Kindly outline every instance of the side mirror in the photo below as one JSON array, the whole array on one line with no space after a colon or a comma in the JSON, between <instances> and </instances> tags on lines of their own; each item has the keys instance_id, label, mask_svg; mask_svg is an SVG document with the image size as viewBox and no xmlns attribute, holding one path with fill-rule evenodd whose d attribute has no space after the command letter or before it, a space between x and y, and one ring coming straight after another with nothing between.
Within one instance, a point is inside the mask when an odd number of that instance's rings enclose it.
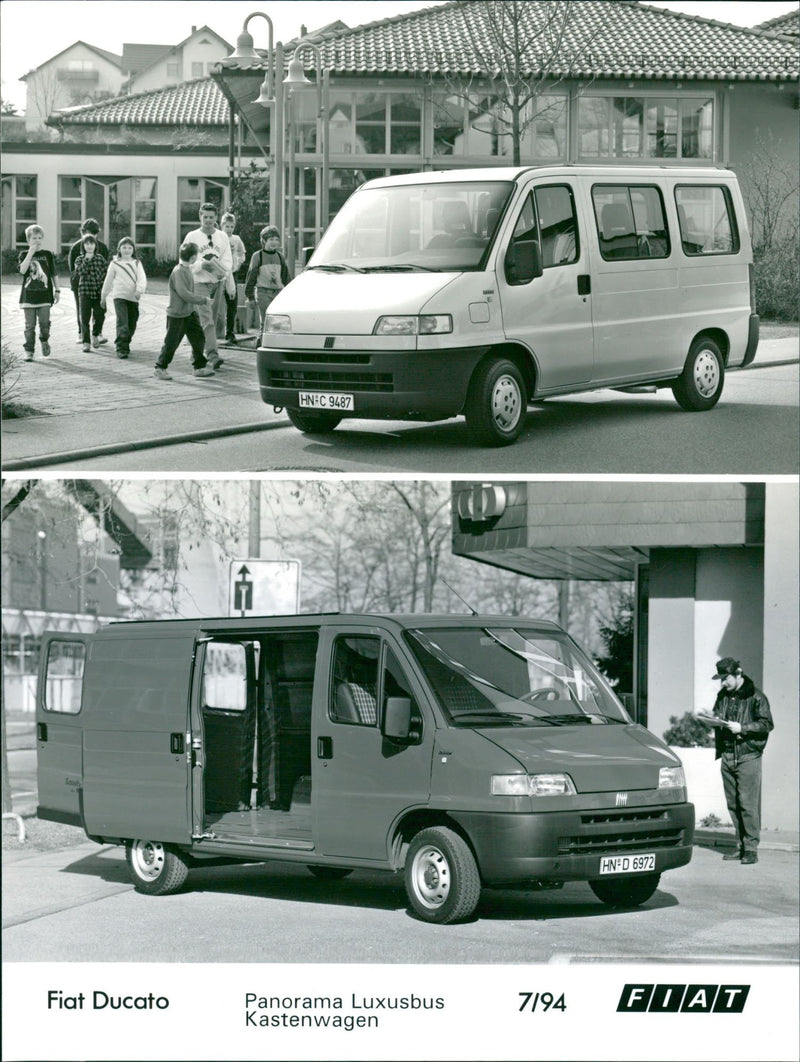
<instances>
[{"instance_id":1,"label":"side mirror","mask_svg":"<svg viewBox=\"0 0 800 1062\"><path fill-rule=\"evenodd\" d=\"M398 741L408 741L410 736L412 703L409 697L389 697L386 702L386 706L383 724L383 734L388 739Z\"/></svg>"},{"instance_id":2,"label":"side mirror","mask_svg":"<svg viewBox=\"0 0 800 1062\"><path fill-rule=\"evenodd\" d=\"M527 283L543 274L541 248L539 242L534 240L519 240L510 243L505 259L505 271L506 279L509 284L517 285Z\"/></svg>"}]
</instances>

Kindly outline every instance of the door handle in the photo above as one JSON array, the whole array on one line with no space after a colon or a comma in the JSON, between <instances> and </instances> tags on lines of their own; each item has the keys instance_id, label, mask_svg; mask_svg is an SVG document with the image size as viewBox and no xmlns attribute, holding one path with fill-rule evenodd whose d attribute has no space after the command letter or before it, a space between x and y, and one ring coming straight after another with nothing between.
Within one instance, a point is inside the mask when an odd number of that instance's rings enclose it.
<instances>
[{"instance_id":1,"label":"door handle","mask_svg":"<svg viewBox=\"0 0 800 1062\"><path fill-rule=\"evenodd\" d=\"M39 721L36 725L37 735L37 740L45 743L48 739L47 728L47 724Z\"/></svg>"},{"instance_id":2,"label":"door handle","mask_svg":"<svg viewBox=\"0 0 800 1062\"><path fill-rule=\"evenodd\" d=\"M181 754L185 751L184 734L180 732L174 732L170 734L170 752L173 754Z\"/></svg>"},{"instance_id":3,"label":"door handle","mask_svg":"<svg viewBox=\"0 0 800 1062\"><path fill-rule=\"evenodd\" d=\"M591 292L591 280L590 275L582 274L584 275L578 275L577 280L577 293L582 296L589 295Z\"/></svg>"},{"instance_id":4,"label":"door handle","mask_svg":"<svg viewBox=\"0 0 800 1062\"><path fill-rule=\"evenodd\" d=\"M317 756L321 759L330 759L333 755L333 744L331 736L319 736L317 742Z\"/></svg>"}]
</instances>

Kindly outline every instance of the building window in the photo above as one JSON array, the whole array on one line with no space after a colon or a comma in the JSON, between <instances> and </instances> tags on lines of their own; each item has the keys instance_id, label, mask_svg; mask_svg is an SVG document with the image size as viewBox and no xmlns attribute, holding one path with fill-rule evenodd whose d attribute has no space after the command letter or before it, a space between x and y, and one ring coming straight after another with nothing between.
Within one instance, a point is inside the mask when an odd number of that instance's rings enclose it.
<instances>
[{"instance_id":1,"label":"building window","mask_svg":"<svg viewBox=\"0 0 800 1062\"><path fill-rule=\"evenodd\" d=\"M168 62L166 65L166 76L171 79L179 79L181 75L181 70L180 63L176 62Z\"/></svg>"},{"instance_id":2,"label":"building window","mask_svg":"<svg viewBox=\"0 0 800 1062\"><path fill-rule=\"evenodd\" d=\"M706 97L633 97L588 95L580 98L578 109L579 135L579 154L582 159L603 158L645 158L710 159L714 158L714 99Z\"/></svg>"},{"instance_id":3,"label":"building window","mask_svg":"<svg viewBox=\"0 0 800 1062\"><path fill-rule=\"evenodd\" d=\"M335 155L384 155L388 154L420 156L422 151L422 97L421 93L399 92L334 91L331 96L329 115L330 154Z\"/></svg>"},{"instance_id":4,"label":"building window","mask_svg":"<svg viewBox=\"0 0 800 1062\"><path fill-rule=\"evenodd\" d=\"M2 178L2 199L0 211L2 216L2 249L24 249L27 245L24 229L37 221L37 177L30 175L10 175Z\"/></svg>"},{"instance_id":5,"label":"building window","mask_svg":"<svg viewBox=\"0 0 800 1062\"><path fill-rule=\"evenodd\" d=\"M228 204L228 183L226 179L194 178L178 178L179 222L178 243L182 243L188 233L199 227L199 209L202 204L208 202L213 203L221 216Z\"/></svg>"},{"instance_id":6,"label":"building window","mask_svg":"<svg viewBox=\"0 0 800 1062\"><path fill-rule=\"evenodd\" d=\"M513 154L513 141L509 113L495 95L474 93L467 100L461 96L436 93L433 98L433 154L481 158L511 158ZM522 159L561 159L567 156L567 98L565 94L552 93L543 95L532 101L521 116L520 155Z\"/></svg>"},{"instance_id":7,"label":"building window","mask_svg":"<svg viewBox=\"0 0 800 1062\"><path fill-rule=\"evenodd\" d=\"M204 71L204 66L202 62L191 62L191 74L192 78L199 78L203 77Z\"/></svg>"},{"instance_id":8,"label":"building window","mask_svg":"<svg viewBox=\"0 0 800 1062\"><path fill-rule=\"evenodd\" d=\"M94 70L94 63L90 60L72 59L67 62L67 67L70 72L85 72Z\"/></svg>"},{"instance_id":9,"label":"building window","mask_svg":"<svg viewBox=\"0 0 800 1062\"><path fill-rule=\"evenodd\" d=\"M60 253L67 253L71 245L80 236L80 225L85 218L94 217L100 226L100 238L113 251L122 236L132 237L139 250L155 251L157 178L135 178L103 177L63 177L59 178L60 198Z\"/></svg>"}]
</instances>

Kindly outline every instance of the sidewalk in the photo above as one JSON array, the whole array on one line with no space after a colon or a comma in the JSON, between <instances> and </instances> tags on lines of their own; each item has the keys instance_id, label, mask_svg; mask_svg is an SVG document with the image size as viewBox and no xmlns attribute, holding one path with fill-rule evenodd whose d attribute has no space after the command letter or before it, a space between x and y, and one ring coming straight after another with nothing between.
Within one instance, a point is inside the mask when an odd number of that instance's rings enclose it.
<instances>
[{"instance_id":1,"label":"sidewalk","mask_svg":"<svg viewBox=\"0 0 800 1062\"><path fill-rule=\"evenodd\" d=\"M142 301L140 319L129 360L117 360L113 344L115 321L112 307L103 330L109 344L85 354L76 342L77 330L72 293L66 288L52 315L51 357L43 359L38 343L34 362L22 362L23 317L18 305L18 283L2 283L2 342L20 357L14 401L39 411L34 415L2 422L3 470L34 470L41 464L134 450L163 443L194 440L289 425L285 414L277 415L260 400L255 365L255 334L236 347L219 343L225 365L214 377L199 379L192 377L188 343L182 343L172 363L172 381L157 381L152 368L164 337L166 300L163 283L155 282ZM798 339L795 335L762 339L753 368L798 361Z\"/></svg>"},{"instance_id":2,"label":"sidewalk","mask_svg":"<svg viewBox=\"0 0 800 1062\"><path fill-rule=\"evenodd\" d=\"M76 341L77 327L71 291L62 288L62 301L53 309L51 327L51 356L43 359L38 339L34 362L23 362L23 316L18 305L19 285L2 283L2 343L19 356L13 400L39 411L34 415L2 421L3 469L35 469L39 463L135 449L160 442L202 438L287 425L285 415L278 417L260 400L255 365L255 333L241 337L241 345L231 346L221 341L219 348L225 364L212 378L194 378L188 341L182 342L171 364L172 381L157 380L152 373L164 337L167 296L157 280L153 286L161 289L145 294L129 360L119 360L114 351L115 319L111 304L103 332L110 342L86 354Z\"/></svg>"}]
</instances>

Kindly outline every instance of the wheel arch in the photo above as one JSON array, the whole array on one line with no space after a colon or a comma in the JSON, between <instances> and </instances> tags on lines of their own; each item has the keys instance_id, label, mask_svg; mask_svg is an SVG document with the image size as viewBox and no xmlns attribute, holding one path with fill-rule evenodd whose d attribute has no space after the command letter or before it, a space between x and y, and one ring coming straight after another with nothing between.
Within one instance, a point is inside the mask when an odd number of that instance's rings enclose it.
<instances>
[{"instance_id":1,"label":"wheel arch","mask_svg":"<svg viewBox=\"0 0 800 1062\"><path fill-rule=\"evenodd\" d=\"M722 356L724 368L728 368L728 363L730 351L730 340L728 335L722 328L710 327L702 329L695 334L690 344L690 351L702 338L708 338L714 341L719 348Z\"/></svg>"},{"instance_id":2,"label":"wheel arch","mask_svg":"<svg viewBox=\"0 0 800 1062\"><path fill-rule=\"evenodd\" d=\"M529 349L518 343L509 342L490 346L476 362L472 369L465 394L464 402L465 406L471 389L473 380L480 367L488 361L500 358L506 358L515 364L522 376L526 392L526 401L531 401L534 395L538 373L535 357Z\"/></svg>"},{"instance_id":3,"label":"wheel arch","mask_svg":"<svg viewBox=\"0 0 800 1062\"><path fill-rule=\"evenodd\" d=\"M408 848L414 836L424 829L435 827L444 827L451 830L462 838L470 849L480 872L477 853L474 845L467 831L445 811L438 809L417 809L407 813L395 824L389 847L389 852L392 869L398 871L403 869Z\"/></svg>"}]
</instances>

